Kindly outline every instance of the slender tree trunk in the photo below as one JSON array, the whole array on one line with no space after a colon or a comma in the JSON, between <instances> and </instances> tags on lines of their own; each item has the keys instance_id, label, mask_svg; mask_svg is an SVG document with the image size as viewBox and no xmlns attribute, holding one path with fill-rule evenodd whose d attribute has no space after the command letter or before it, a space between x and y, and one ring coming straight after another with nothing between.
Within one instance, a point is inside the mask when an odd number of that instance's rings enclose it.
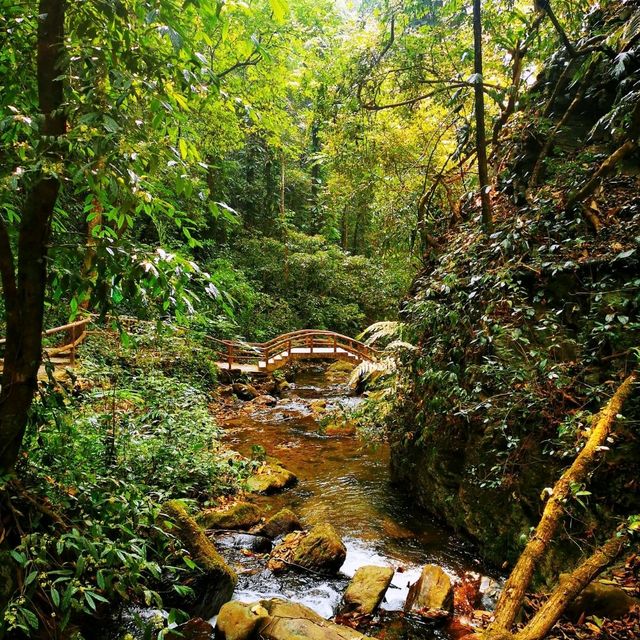
<instances>
[{"instance_id":1,"label":"slender tree trunk","mask_svg":"<svg viewBox=\"0 0 640 640\"><path fill-rule=\"evenodd\" d=\"M26 199L19 229L17 253L17 275L15 261L12 252L5 253L11 242L6 227L0 228L0 242L3 248L2 265L3 290L6 312L7 338L0 396L0 475L13 469L20 450L29 411L37 385L37 373L42 359L42 335L47 268L46 260L51 221L60 186L59 178L43 173L36 179ZM63 83L61 79L64 39L65 0L40 0L38 9L39 21L37 40L37 82L40 111L43 115L42 135L50 140L48 145L55 147L55 138L65 134L66 120L63 108Z\"/></svg>"},{"instance_id":2,"label":"slender tree trunk","mask_svg":"<svg viewBox=\"0 0 640 640\"><path fill-rule=\"evenodd\" d=\"M575 483L581 483L593 469L600 458L598 453L605 442L626 399L631 395L636 379L636 374L632 373L625 380L598 415L585 445L570 467L566 470L556 484L545 506L542 516L533 536L524 549L506 582L495 609L495 620L489 628L489 638L502 636L509 633L523 602L525 594L540 560L548 547L565 512L564 502L571 494L571 486Z\"/></svg>"},{"instance_id":3,"label":"slender tree trunk","mask_svg":"<svg viewBox=\"0 0 640 640\"><path fill-rule=\"evenodd\" d=\"M586 559L569 575L561 577L560 582L549 598L522 630L514 635L514 640L543 640L559 619L567 607L584 589L587 585L618 557L628 542L628 537L624 534L619 536L617 532Z\"/></svg>"},{"instance_id":4,"label":"slender tree trunk","mask_svg":"<svg viewBox=\"0 0 640 640\"><path fill-rule=\"evenodd\" d=\"M474 56L474 72L476 76L474 89L475 97L476 145L482 214L482 224L486 233L490 232L493 227L492 213L488 190L489 185L485 127L484 97L483 86L482 30L481 13L481 0L474 0L473 5Z\"/></svg>"}]
</instances>

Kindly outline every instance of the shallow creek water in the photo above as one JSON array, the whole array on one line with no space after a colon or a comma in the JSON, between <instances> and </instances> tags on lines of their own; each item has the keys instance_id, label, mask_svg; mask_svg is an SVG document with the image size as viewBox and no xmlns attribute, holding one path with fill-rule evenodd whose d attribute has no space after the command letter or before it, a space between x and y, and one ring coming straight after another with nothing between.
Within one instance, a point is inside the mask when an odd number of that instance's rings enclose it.
<instances>
[{"instance_id":1,"label":"shallow creek water","mask_svg":"<svg viewBox=\"0 0 640 640\"><path fill-rule=\"evenodd\" d=\"M260 496L256 500L270 515L283 507L291 508L308 528L320 522L330 522L342 537L348 552L339 577L329 578L290 571L283 575L274 575L254 558L241 551L247 540L232 534L220 534L216 542L231 562L242 565L239 583L234 598L246 602L271 597L283 597L307 605L324 617L331 617L339 604L348 580L358 567L369 564L391 566L397 571L382 607L397 628L399 617L390 612L402 610L410 583L416 582L423 564L438 563L454 578L469 570L480 571L481 567L469 546L412 508L410 501L391 484L388 467L389 452L387 445L372 445L353 437L331 437L323 435L311 407L318 401L326 401L328 411L338 406L352 406L361 400L349 396L347 385L328 383L320 369L298 375L288 398L280 400L277 405L235 418L225 424L227 445L243 454L250 455L253 445L261 445L269 455L277 458L299 478L296 486L276 496ZM446 637L445 630L430 624L403 624L393 633L384 632L380 637L424 638Z\"/></svg>"}]
</instances>

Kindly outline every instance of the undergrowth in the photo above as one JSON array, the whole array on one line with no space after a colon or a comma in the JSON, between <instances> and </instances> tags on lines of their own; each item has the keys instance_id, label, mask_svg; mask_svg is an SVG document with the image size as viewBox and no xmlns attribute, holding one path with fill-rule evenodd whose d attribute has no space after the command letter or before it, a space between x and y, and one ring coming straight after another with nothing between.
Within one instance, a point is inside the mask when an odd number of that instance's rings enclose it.
<instances>
[{"instance_id":1,"label":"undergrowth","mask_svg":"<svg viewBox=\"0 0 640 640\"><path fill-rule=\"evenodd\" d=\"M106 624L115 611L129 607L135 622L149 634L165 635L168 624L186 618L178 607L160 620L148 621L135 612L137 606L163 608L163 603L185 601L193 595L188 584L198 568L168 529L157 524L163 500L176 497L204 504L218 495L235 491L242 467L221 459L218 428L209 410L209 393L215 384L215 372L206 349L175 333L164 335L152 326L128 338L126 347L115 333L94 334L80 352L81 366L67 383L44 385L35 406L25 442L26 453L19 463L20 488L11 503L16 526L31 531L2 553L4 562L19 566L18 579L4 595L9 600L0 623L0 637L22 633L29 636L85 638L93 617Z\"/></svg>"}]
</instances>

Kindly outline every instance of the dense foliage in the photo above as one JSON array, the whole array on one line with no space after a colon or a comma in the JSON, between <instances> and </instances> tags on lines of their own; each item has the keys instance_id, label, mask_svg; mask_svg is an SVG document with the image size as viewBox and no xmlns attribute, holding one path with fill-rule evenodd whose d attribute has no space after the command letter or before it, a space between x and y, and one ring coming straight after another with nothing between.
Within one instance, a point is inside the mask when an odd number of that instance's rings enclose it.
<instances>
[{"instance_id":1,"label":"dense foliage","mask_svg":"<svg viewBox=\"0 0 640 640\"><path fill-rule=\"evenodd\" d=\"M234 489L251 464L221 452L209 394L218 383L210 337L263 341L298 328L329 329L354 336L373 322L370 339L384 342L380 359L355 373L376 385L359 417L370 434L387 424L398 480L411 478L416 501L476 538L496 563L518 556L540 509L540 495L581 444L593 412L612 392L612 381L636 367L639 321L637 166L640 129L640 13L634 0L574 1L529 4L506 0L363 1L356 6L324 0L86 0L0 0L0 268L3 365L0 396L0 638L6 633L58 637L80 633L124 604L171 608L160 634L179 617L199 568L161 517L161 503L171 497L202 505ZM596 526L637 512L638 406L635 398L592 487L573 486L567 535L597 541ZM102 330L83 347L81 372L67 384L37 381L45 329L92 312ZM149 323L141 331L125 331L124 314Z\"/></svg>"}]
</instances>

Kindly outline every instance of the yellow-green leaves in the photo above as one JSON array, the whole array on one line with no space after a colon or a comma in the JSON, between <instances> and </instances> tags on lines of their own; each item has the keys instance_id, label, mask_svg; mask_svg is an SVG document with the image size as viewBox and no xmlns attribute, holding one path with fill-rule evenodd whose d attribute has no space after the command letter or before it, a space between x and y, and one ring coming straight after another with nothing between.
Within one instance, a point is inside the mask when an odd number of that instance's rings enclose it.
<instances>
[{"instance_id":1,"label":"yellow-green leaves","mask_svg":"<svg viewBox=\"0 0 640 640\"><path fill-rule=\"evenodd\" d=\"M289 5L287 0L269 0L271 8L273 12L274 17L277 22L283 22L285 19L289 11Z\"/></svg>"}]
</instances>

